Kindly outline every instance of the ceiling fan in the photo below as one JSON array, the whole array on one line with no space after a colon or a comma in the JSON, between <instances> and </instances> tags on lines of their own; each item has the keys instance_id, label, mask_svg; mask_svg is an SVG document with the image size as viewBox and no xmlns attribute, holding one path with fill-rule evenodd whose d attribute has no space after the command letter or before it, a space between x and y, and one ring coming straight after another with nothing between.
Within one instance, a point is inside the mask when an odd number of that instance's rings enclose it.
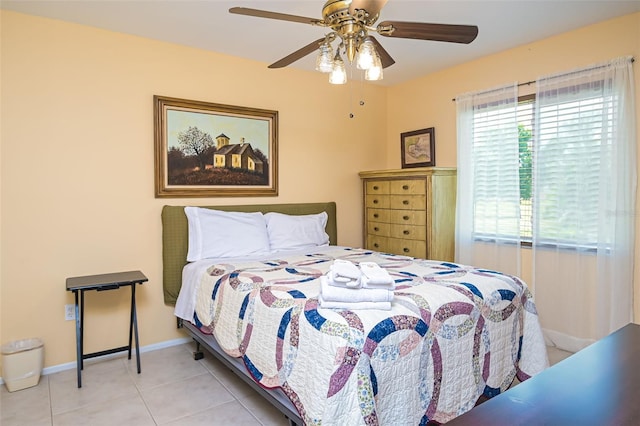
<instances>
[{"instance_id":1,"label":"ceiling fan","mask_svg":"<svg viewBox=\"0 0 640 426\"><path fill-rule=\"evenodd\" d=\"M369 80L381 79L381 69L392 65L396 62L371 33L376 33L385 37L440 41L469 44L474 40L479 32L477 26L397 21L384 21L374 26L387 0L326 0L322 10L322 19L318 19L288 14L241 7L232 7L229 13L301 23L330 28L331 32L324 37L314 41L270 65L269 68L280 68L285 67L315 51L319 51L317 69L324 72L333 72L336 67L343 66L340 51L344 52L350 62L358 59L358 68L368 70L369 63L377 59L380 73L377 79L375 73ZM340 40L337 52L334 58L330 45L335 40ZM364 59L366 64L361 66L360 55L367 56L367 51L373 57Z\"/></svg>"}]
</instances>

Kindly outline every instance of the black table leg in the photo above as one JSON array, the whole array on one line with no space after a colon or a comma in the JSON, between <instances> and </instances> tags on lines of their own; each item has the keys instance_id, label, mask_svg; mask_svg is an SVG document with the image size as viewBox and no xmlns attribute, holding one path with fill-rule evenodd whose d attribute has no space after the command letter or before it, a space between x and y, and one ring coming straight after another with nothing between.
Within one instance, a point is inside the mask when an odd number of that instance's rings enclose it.
<instances>
[{"instance_id":1,"label":"black table leg","mask_svg":"<svg viewBox=\"0 0 640 426\"><path fill-rule=\"evenodd\" d=\"M75 308L76 330L76 335L77 369L77 387L81 388L82 384L81 383L82 356L81 335L81 321L79 309L78 290L74 291L75 301Z\"/></svg>"},{"instance_id":2,"label":"black table leg","mask_svg":"<svg viewBox=\"0 0 640 426\"><path fill-rule=\"evenodd\" d=\"M84 290L80 290L80 320L79 324L80 340L80 367L83 371L84 363L84 324L84 304L85 306L84 298Z\"/></svg>"},{"instance_id":3,"label":"black table leg","mask_svg":"<svg viewBox=\"0 0 640 426\"><path fill-rule=\"evenodd\" d=\"M136 303L135 294L135 289L136 285L135 282L132 286L132 312L131 317L132 321L131 322L135 335L136 352L137 372L139 374L141 373L140 358L139 343L139 339L137 321ZM129 346L131 349L131 329L130 334Z\"/></svg>"},{"instance_id":4,"label":"black table leg","mask_svg":"<svg viewBox=\"0 0 640 426\"><path fill-rule=\"evenodd\" d=\"M131 360L132 350L132 342L133 330L135 314L135 283L131 285L131 296L130 319L129 333L128 346L128 359Z\"/></svg>"}]
</instances>

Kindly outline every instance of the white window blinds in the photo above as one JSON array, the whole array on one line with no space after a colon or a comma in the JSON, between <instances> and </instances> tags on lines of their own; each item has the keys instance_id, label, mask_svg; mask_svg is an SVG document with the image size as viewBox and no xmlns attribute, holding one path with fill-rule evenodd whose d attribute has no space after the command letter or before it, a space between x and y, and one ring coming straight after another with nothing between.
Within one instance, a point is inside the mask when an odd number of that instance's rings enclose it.
<instances>
[{"instance_id":1,"label":"white window blinds","mask_svg":"<svg viewBox=\"0 0 640 426\"><path fill-rule=\"evenodd\" d=\"M567 81L556 87L541 86L544 92L538 93L537 136L535 147L535 192L537 243L561 246L574 245L589 249L594 249L598 241L599 211L597 206L610 204L605 200L609 195L611 173L607 170L611 167L613 118L615 109L615 95L602 92L604 83L601 76L589 81L576 76L574 81Z\"/></svg>"},{"instance_id":2,"label":"white window blinds","mask_svg":"<svg viewBox=\"0 0 640 426\"><path fill-rule=\"evenodd\" d=\"M480 93L465 94L456 98L458 125L458 197L456 211L456 260L463 263L478 264L479 256L490 254L494 260L491 267L516 273L519 269L519 255L510 253L505 257L501 246L508 245L513 249L514 242L519 247L520 239L520 203L517 107L518 107L516 83ZM483 240L487 245L480 253L475 245L476 240Z\"/></svg>"},{"instance_id":3,"label":"white window blinds","mask_svg":"<svg viewBox=\"0 0 640 426\"><path fill-rule=\"evenodd\" d=\"M475 190L474 217L476 238L484 237L513 239L519 235L520 202L518 166L518 146L513 142L517 140L517 99L507 99L508 105L502 102L476 106L473 122L474 139L473 152L475 164L474 177Z\"/></svg>"}]
</instances>

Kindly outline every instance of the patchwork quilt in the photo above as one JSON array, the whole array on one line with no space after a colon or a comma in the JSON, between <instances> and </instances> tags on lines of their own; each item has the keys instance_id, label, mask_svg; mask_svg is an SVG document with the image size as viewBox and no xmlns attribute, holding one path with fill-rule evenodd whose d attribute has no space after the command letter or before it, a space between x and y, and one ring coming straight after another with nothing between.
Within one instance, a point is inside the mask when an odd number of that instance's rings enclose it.
<instances>
[{"instance_id":1,"label":"patchwork quilt","mask_svg":"<svg viewBox=\"0 0 640 426\"><path fill-rule=\"evenodd\" d=\"M222 348L230 355L242 358L255 380L266 388L281 387L291 400L307 425L420 425L430 421L445 422L471 409L481 395L492 397L507 389L516 377L525 380L548 367L546 350L533 299L526 285L519 278L498 272L451 263L415 259L360 249L332 246L311 254L284 255L270 260L211 264L196 285L196 305L193 322L204 332L213 334ZM396 282L396 288L391 311L319 309L320 276L327 273L334 259L345 259L354 262L375 262L387 270Z\"/></svg>"}]
</instances>

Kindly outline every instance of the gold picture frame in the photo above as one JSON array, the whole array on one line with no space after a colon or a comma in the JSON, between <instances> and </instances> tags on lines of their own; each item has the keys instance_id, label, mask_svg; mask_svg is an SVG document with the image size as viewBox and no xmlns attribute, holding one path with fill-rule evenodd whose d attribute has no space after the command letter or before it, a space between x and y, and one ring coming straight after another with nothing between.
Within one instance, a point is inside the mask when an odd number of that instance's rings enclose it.
<instances>
[{"instance_id":1,"label":"gold picture frame","mask_svg":"<svg viewBox=\"0 0 640 426\"><path fill-rule=\"evenodd\" d=\"M154 95L155 178L155 197L201 197L278 196L278 185L277 149L278 145L278 111L227 105Z\"/></svg>"},{"instance_id":2,"label":"gold picture frame","mask_svg":"<svg viewBox=\"0 0 640 426\"><path fill-rule=\"evenodd\" d=\"M401 156L402 168L423 167L431 167L435 166L435 129L433 127L413 131L401 133Z\"/></svg>"}]
</instances>

